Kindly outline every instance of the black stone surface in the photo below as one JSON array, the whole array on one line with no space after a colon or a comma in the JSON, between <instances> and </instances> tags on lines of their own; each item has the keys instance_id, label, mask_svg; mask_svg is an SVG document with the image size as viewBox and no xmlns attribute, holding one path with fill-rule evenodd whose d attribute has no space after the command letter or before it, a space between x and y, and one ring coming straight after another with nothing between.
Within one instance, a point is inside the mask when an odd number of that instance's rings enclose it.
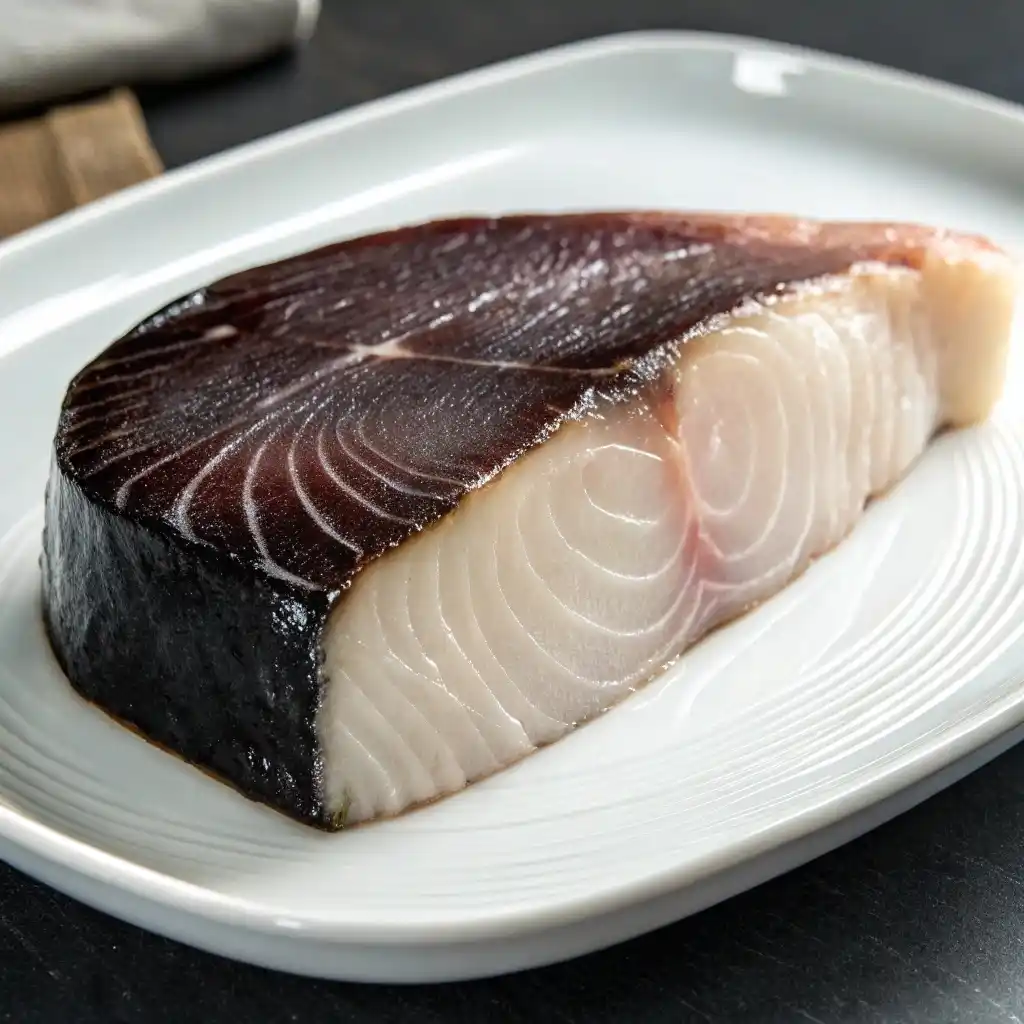
<instances>
[{"instance_id":1,"label":"black stone surface","mask_svg":"<svg viewBox=\"0 0 1024 1024\"><path fill-rule=\"evenodd\" d=\"M371 987L316 982L247 967L162 940L91 910L0 866L0 1021L34 1022L330 1022L334 1023L561 1022L565 1024L731 1022L895 1022L945 1024L1024 1021L1024 747L1019 747L906 815L798 871L670 928L575 962L492 981L424 988ZM156 146L172 166L348 105L481 64L568 40L624 29L674 27L761 35L894 65L1024 101L1024 7L1017 0L827 3L816 0L519 0L515 3L462 0L327 0L317 36L302 57L275 60L260 69L144 98Z\"/></svg>"}]
</instances>

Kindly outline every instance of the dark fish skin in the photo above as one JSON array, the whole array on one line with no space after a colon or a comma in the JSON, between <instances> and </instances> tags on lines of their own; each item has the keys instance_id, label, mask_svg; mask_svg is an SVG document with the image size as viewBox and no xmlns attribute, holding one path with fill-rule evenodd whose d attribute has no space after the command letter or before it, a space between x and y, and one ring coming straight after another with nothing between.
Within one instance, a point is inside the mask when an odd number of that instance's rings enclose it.
<instances>
[{"instance_id":1,"label":"dark fish skin","mask_svg":"<svg viewBox=\"0 0 1024 1024\"><path fill-rule=\"evenodd\" d=\"M320 761L314 725L319 692L319 638L329 607L324 593L293 595L275 581L265 579L212 552L182 545L169 531L142 526L87 498L74 482L55 471L48 488L43 564L45 625L58 661L78 692L167 749L238 787L246 795L280 808L310 824L326 824L320 798Z\"/></svg>"},{"instance_id":2,"label":"dark fish skin","mask_svg":"<svg viewBox=\"0 0 1024 1024\"><path fill-rule=\"evenodd\" d=\"M348 241L225 278L151 315L82 370L70 384L60 416L47 495L43 566L44 613L53 648L72 685L85 697L189 761L303 823L338 828L323 805L315 716L322 695L319 642L330 611L364 565L449 513L463 498L600 396L616 401L648 385L687 336L742 302L870 260L913 265L935 233L873 225L819 225L788 219L639 213L447 220Z\"/></svg>"}]
</instances>

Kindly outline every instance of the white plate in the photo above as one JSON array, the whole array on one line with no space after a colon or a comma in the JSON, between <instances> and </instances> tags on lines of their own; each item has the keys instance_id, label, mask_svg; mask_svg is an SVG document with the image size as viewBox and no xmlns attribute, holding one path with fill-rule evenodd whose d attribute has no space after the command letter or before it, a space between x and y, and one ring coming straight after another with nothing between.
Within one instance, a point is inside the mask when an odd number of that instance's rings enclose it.
<instances>
[{"instance_id":1,"label":"white plate","mask_svg":"<svg viewBox=\"0 0 1024 1024\"><path fill-rule=\"evenodd\" d=\"M806 860L913 804L1018 739L1024 718L1024 423L1018 414L1024 381L1014 368L1008 399L989 426L942 439L898 491L873 508L852 538L778 598L694 650L675 670L594 724L463 794L399 820L332 837L307 830L248 802L116 726L72 695L48 651L39 622L37 557L48 449L63 388L73 371L131 323L173 296L233 269L364 230L445 213L547 208L702 207L793 211L820 216L916 219L981 231L1010 246L1024 246L1024 113L996 101L850 62L744 40L660 33L622 36L552 51L364 107L196 165L57 221L0 249L0 854L32 875L116 915L213 951L292 971L349 979L403 981L456 979L536 965L592 950L678 918Z\"/></svg>"}]
</instances>

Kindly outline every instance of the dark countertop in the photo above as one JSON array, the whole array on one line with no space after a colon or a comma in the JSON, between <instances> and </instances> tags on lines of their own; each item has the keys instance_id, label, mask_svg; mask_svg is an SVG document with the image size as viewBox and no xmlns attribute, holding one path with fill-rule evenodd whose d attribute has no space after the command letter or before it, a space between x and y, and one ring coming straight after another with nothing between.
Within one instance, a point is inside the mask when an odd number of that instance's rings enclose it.
<instances>
[{"instance_id":1,"label":"dark countertop","mask_svg":"<svg viewBox=\"0 0 1024 1024\"><path fill-rule=\"evenodd\" d=\"M229 962L139 931L65 898L0 865L0 1021L17 1022L315 1022L651 1022L968 1022L1024 1020L1024 744L903 817L800 870L663 931L567 964L492 981L426 988L368 987L309 981ZM827 49L955 81L1024 103L1024 7L1016 0L829 3L793 0L522 0L504 5L483 0L327 0L318 33L304 54L185 89L149 91L142 96L155 144L170 167L337 109L481 64L578 38L636 28L688 28L758 35Z\"/></svg>"}]
</instances>

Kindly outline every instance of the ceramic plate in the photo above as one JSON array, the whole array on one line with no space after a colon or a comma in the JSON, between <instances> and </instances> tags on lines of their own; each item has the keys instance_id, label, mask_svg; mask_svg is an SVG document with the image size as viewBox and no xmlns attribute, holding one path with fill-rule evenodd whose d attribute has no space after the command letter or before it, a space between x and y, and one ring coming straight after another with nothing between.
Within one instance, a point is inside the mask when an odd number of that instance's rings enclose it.
<instances>
[{"instance_id":1,"label":"ceramic plate","mask_svg":"<svg viewBox=\"0 0 1024 1024\"><path fill-rule=\"evenodd\" d=\"M923 220L986 233L1011 248L1024 246L1024 112L994 100L864 65L752 41L680 34L624 35L532 56L350 111L187 168L66 217L0 246L0 856L57 888L142 926L222 954L292 971L354 980L447 980L502 972L581 954L679 918L806 860L911 805L1018 739L1024 719L1024 377L1014 363L1006 399L989 425L941 439L897 490L872 507L853 536L776 599L699 646L665 676L590 726L467 792L401 819L339 835L317 834L249 802L125 731L76 698L52 660L40 624L38 555L49 446L63 389L75 370L136 320L178 294L233 270L370 229L450 213L638 207L780 210L827 217Z\"/></svg>"}]
</instances>

